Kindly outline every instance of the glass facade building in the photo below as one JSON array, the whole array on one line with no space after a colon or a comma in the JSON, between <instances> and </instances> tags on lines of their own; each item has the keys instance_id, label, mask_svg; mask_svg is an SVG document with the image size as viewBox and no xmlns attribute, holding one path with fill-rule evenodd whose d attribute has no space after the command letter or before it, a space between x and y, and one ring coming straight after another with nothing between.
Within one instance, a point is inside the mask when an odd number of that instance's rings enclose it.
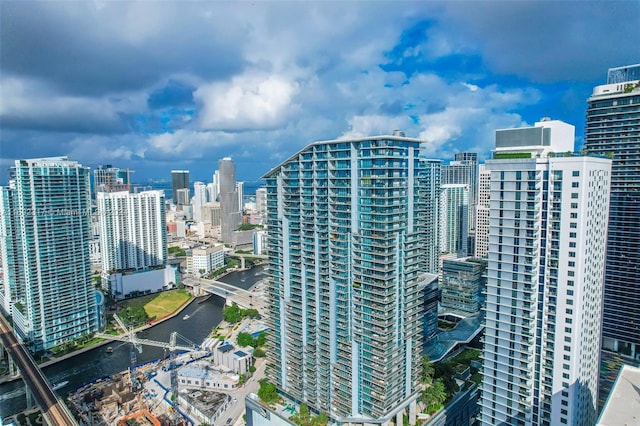
<instances>
[{"instance_id":1,"label":"glass facade building","mask_svg":"<svg viewBox=\"0 0 640 426\"><path fill-rule=\"evenodd\" d=\"M613 159L605 289L603 325L603 349L609 351L640 360L640 65L609 69L609 84L596 87L588 101L585 135L585 149L591 153L609 156Z\"/></svg>"},{"instance_id":2,"label":"glass facade building","mask_svg":"<svg viewBox=\"0 0 640 426\"><path fill-rule=\"evenodd\" d=\"M425 159L420 153L421 141L401 136L378 136L369 138L314 142L266 174L268 241L270 284L268 288L270 340L269 362L274 366L268 374L280 391L296 401L304 402L338 422L384 424L396 416L408 415L410 424L415 424L422 361L423 299L421 289L426 274L436 272L438 257L437 215L440 179L440 161Z\"/></svg>"},{"instance_id":3,"label":"glass facade building","mask_svg":"<svg viewBox=\"0 0 640 426\"><path fill-rule=\"evenodd\" d=\"M46 350L97 330L95 293L91 277L89 245L92 238L91 225L91 193L89 169L64 157L16 160L10 187L0 190L0 204L2 211L0 222L0 232L3 261L4 280L0 293L3 307L12 314L15 328L20 337L35 351Z\"/></svg>"},{"instance_id":4,"label":"glass facade building","mask_svg":"<svg viewBox=\"0 0 640 426\"><path fill-rule=\"evenodd\" d=\"M444 259L440 284L441 296L441 307L443 312L448 312L464 316L478 314L482 306L482 295L486 286L486 273L487 261L479 259L462 259L456 260Z\"/></svg>"}]
</instances>

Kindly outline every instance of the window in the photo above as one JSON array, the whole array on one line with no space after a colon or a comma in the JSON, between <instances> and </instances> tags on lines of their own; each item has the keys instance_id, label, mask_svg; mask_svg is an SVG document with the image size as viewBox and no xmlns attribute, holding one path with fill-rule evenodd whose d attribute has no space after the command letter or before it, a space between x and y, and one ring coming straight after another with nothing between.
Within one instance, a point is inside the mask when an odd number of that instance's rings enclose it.
<instances>
[{"instance_id":1,"label":"window","mask_svg":"<svg viewBox=\"0 0 640 426\"><path fill-rule=\"evenodd\" d=\"M576 203L571 203L571 208L578 208L578 204Z\"/></svg>"},{"instance_id":2,"label":"window","mask_svg":"<svg viewBox=\"0 0 640 426\"><path fill-rule=\"evenodd\" d=\"M570 232L570 238L576 238L577 234L574 232Z\"/></svg>"},{"instance_id":3,"label":"window","mask_svg":"<svg viewBox=\"0 0 640 426\"><path fill-rule=\"evenodd\" d=\"M576 243L574 242L570 242L569 244L570 248L576 248Z\"/></svg>"},{"instance_id":4,"label":"window","mask_svg":"<svg viewBox=\"0 0 640 426\"><path fill-rule=\"evenodd\" d=\"M572 193L571 196L572 199L578 199L578 193Z\"/></svg>"},{"instance_id":5,"label":"window","mask_svg":"<svg viewBox=\"0 0 640 426\"><path fill-rule=\"evenodd\" d=\"M577 219L577 215L578 217L577 213L571 213L570 215L571 219Z\"/></svg>"},{"instance_id":6,"label":"window","mask_svg":"<svg viewBox=\"0 0 640 426\"><path fill-rule=\"evenodd\" d=\"M572 174L573 177L579 177L580 173L580 172L576 170L577 171L573 171Z\"/></svg>"},{"instance_id":7,"label":"window","mask_svg":"<svg viewBox=\"0 0 640 426\"><path fill-rule=\"evenodd\" d=\"M574 188L578 188L579 186L579 182L572 182L572 187Z\"/></svg>"},{"instance_id":8,"label":"window","mask_svg":"<svg viewBox=\"0 0 640 426\"><path fill-rule=\"evenodd\" d=\"M575 262L573 261L569 261L568 264L569 267L575 267Z\"/></svg>"},{"instance_id":9,"label":"window","mask_svg":"<svg viewBox=\"0 0 640 426\"><path fill-rule=\"evenodd\" d=\"M577 223L575 222L571 222L570 224L570 228L573 229L577 229Z\"/></svg>"}]
</instances>

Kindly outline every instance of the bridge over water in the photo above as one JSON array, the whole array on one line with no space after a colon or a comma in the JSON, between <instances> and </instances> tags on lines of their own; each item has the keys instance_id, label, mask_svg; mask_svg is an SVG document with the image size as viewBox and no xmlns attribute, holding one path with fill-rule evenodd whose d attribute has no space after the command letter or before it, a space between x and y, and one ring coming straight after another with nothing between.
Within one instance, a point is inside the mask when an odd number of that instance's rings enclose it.
<instances>
[{"instance_id":1,"label":"bridge over water","mask_svg":"<svg viewBox=\"0 0 640 426\"><path fill-rule=\"evenodd\" d=\"M229 284L218 281L200 278L189 277L183 280L184 285L193 289L193 294L197 296L208 294L214 294L225 299L228 305L235 303L239 306L246 309L253 308L261 311L264 306L263 300L251 291L242 289Z\"/></svg>"}]
</instances>

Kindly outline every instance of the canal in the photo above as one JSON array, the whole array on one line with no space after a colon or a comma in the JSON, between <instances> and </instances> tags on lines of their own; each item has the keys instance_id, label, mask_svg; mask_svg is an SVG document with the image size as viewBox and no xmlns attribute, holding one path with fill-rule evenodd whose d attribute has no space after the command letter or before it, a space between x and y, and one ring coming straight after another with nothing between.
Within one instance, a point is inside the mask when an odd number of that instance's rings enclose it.
<instances>
[{"instance_id":1,"label":"canal","mask_svg":"<svg viewBox=\"0 0 640 426\"><path fill-rule=\"evenodd\" d=\"M100 378L125 370L131 366L131 351L128 343L114 341L107 346L102 346L49 366L44 369L44 373L52 384L68 382L56 392L64 397L74 389ZM214 296L203 302L193 301L178 315L155 326L137 334L140 338L169 342L170 334L174 331L198 345L223 318L222 311L224 299ZM0 385L0 419L24 410L26 406L25 387L21 380ZM264 277L261 265L246 271L233 272L218 280L247 290ZM143 345L141 354L136 352L137 364L141 364L166 357L165 349ZM113 348L112 354L106 351L108 346ZM188 319L184 320L185 315L189 315Z\"/></svg>"}]
</instances>

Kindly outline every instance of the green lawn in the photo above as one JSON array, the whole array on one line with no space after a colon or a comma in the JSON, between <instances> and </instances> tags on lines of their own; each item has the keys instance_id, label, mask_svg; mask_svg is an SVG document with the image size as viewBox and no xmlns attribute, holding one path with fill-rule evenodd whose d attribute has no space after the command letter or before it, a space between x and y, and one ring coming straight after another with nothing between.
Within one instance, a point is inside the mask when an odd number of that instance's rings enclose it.
<instances>
[{"instance_id":1,"label":"green lawn","mask_svg":"<svg viewBox=\"0 0 640 426\"><path fill-rule=\"evenodd\" d=\"M150 295L148 295L127 300L120 302L123 307L134 307L143 306L150 319L159 319L164 316L173 312L177 309L184 303L190 299L191 295L186 291L182 289L176 289Z\"/></svg>"}]
</instances>

